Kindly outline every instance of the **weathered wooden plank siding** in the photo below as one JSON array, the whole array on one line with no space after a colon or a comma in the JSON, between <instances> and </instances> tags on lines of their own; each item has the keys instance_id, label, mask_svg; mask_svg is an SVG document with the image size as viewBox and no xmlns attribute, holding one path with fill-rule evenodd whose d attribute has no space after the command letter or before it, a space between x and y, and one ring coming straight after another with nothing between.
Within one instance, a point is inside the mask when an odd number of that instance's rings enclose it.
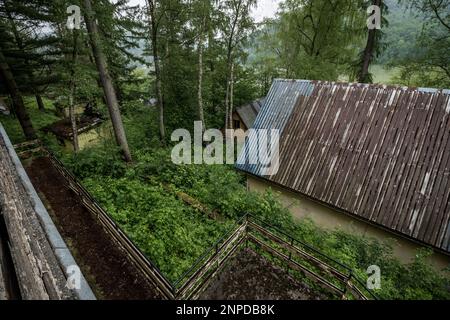
<instances>
[{"instance_id":1,"label":"weathered wooden plank siding","mask_svg":"<svg viewBox=\"0 0 450 320\"><path fill-rule=\"evenodd\" d=\"M14 266L22 299L44 300L51 299L70 299L76 297L65 287L66 278L48 241L30 199L21 182L14 164L6 147L4 139L0 133L0 205L8 233L10 251Z\"/></svg>"},{"instance_id":2,"label":"weathered wooden plank siding","mask_svg":"<svg viewBox=\"0 0 450 320\"><path fill-rule=\"evenodd\" d=\"M280 168L276 175L264 177L271 181L408 236L446 251L450 251L450 90L418 89L402 87L309 81L275 80L265 104L255 122L255 128L280 128ZM260 166L238 165L240 169L259 176ZM249 144L245 147L255 151L258 146Z\"/></svg>"}]
</instances>

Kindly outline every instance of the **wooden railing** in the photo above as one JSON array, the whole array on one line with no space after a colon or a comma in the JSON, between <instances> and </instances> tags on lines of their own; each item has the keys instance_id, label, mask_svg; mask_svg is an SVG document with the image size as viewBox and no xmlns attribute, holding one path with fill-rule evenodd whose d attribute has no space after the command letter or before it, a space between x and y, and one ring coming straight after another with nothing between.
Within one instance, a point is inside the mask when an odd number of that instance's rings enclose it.
<instances>
[{"instance_id":1,"label":"wooden railing","mask_svg":"<svg viewBox=\"0 0 450 320\"><path fill-rule=\"evenodd\" d=\"M206 252L175 284L178 299L196 299L207 288L216 274L222 270L226 260L243 245L247 246L251 245L278 260L291 270L301 273L335 296L342 299L356 299L360 300L377 299L355 275L352 269L306 244L293 238L287 234L249 214L245 214L239 221L236 227Z\"/></svg>"},{"instance_id":2,"label":"wooden railing","mask_svg":"<svg viewBox=\"0 0 450 320\"><path fill-rule=\"evenodd\" d=\"M353 299L364 300L377 298L355 275L354 271L350 268L309 245L292 237L286 233L255 217L247 214L247 237L248 241L258 248L269 254L280 261L291 270L298 272L310 279L326 290L343 299Z\"/></svg>"},{"instance_id":3,"label":"wooden railing","mask_svg":"<svg viewBox=\"0 0 450 320\"><path fill-rule=\"evenodd\" d=\"M302 274L333 294L343 299L376 299L375 295L356 277L350 268L303 242L297 240L280 230L248 214L237 221L235 227L222 237L210 248L176 281L172 283L155 265L128 237L77 179L74 175L67 170L61 162L52 152L42 146L37 147L35 143L20 145L19 148L30 147L34 153L39 149L49 157L55 168L65 179L68 185L78 196L86 208L96 216L105 229L126 254L130 262L134 264L150 282L154 284L166 299L197 299L223 268L228 260L243 245L251 245L285 264L289 269Z\"/></svg>"},{"instance_id":4,"label":"wooden railing","mask_svg":"<svg viewBox=\"0 0 450 320\"><path fill-rule=\"evenodd\" d=\"M244 242L246 238L246 221L238 226L236 229L228 233L195 262L191 268L177 280L174 284L177 299L197 299L204 289L206 289L215 276L221 271L226 262Z\"/></svg>"}]
</instances>

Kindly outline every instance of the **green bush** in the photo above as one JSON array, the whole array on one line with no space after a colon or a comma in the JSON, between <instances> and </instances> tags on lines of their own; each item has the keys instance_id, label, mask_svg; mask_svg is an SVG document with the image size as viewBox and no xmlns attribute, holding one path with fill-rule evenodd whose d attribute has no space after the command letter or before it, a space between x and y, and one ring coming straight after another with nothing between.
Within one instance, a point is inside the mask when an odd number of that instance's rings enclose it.
<instances>
[{"instance_id":1,"label":"green bush","mask_svg":"<svg viewBox=\"0 0 450 320\"><path fill-rule=\"evenodd\" d=\"M81 179L89 177L98 176L123 177L126 171L126 165L122 158L119 147L107 142L85 149L76 154L73 153L64 155L63 161L70 171L76 176Z\"/></svg>"},{"instance_id":2,"label":"green bush","mask_svg":"<svg viewBox=\"0 0 450 320\"><path fill-rule=\"evenodd\" d=\"M216 222L196 212L190 207L183 204L180 200L169 194L160 186L150 186L141 181L125 178L97 177L84 179L84 183L97 200L103 205L108 212L127 234L162 271L170 280L174 281L190 268L197 258L227 230L231 227L231 222L226 221Z\"/></svg>"}]
</instances>

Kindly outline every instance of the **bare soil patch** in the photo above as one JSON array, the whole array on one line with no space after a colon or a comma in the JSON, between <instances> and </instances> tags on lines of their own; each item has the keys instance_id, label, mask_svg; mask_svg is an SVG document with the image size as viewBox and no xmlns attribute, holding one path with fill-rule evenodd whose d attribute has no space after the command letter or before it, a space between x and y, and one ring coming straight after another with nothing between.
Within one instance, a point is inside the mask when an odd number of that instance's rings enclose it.
<instances>
[{"instance_id":1,"label":"bare soil patch","mask_svg":"<svg viewBox=\"0 0 450 320\"><path fill-rule=\"evenodd\" d=\"M243 248L229 261L227 266L218 274L208 288L202 294L200 299L229 300L313 300L326 299L325 297L316 292L305 284L298 281L289 275L286 271L270 262L265 258L249 248Z\"/></svg>"},{"instance_id":2,"label":"bare soil patch","mask_svg":"<svg viewBox=\"0 0 450 320\"><path fill-rule=\"evenodd\" d=\"M64 184L64 179L54 167L49 159L44 157L34 159L26 168L28 174L34 186L40 194L61 235L64 239L96 295L100 299L162 299L161 295L153 285L149 283L129 261L123 251L117 247L110 236L97 221L95 217L81 204L76 194Z\"/></svg>"}]
</instances>

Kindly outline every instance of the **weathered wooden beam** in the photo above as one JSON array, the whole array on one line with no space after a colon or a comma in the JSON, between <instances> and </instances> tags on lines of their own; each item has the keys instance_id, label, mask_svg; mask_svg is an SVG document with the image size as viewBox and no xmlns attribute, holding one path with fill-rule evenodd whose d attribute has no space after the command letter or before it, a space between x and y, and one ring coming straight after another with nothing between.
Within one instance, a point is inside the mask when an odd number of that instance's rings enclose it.
<instances>
[{"instance_id":1,"label":"weathered wooden beam","mask_svg":"<svg viewBox=\"0 0 450 320\"><path fill-rule=\"evenodd\" d=\"M344 291L331 282L300 264L296 262L289 259L289 257L273 248L268 245L255 237L249 233L248 238L249 240L260 247L264 250L278 258L284 260L291 268L301 272L306 276L311 279L315 281L326 289L331 291L340 296L344 295Z\"/></svg>"},{"instance_id":2,"label":"weathered wooden beam","mask_svg":"<svg viewBox=\"0 0 450 320\"><path fill-rule=\"evenodd\" d=\"M348 279L348 275L345 274L330 265L325 263L319 259L303 250L295 246L290 244L266 229L258 225L251 221L249 221L248 226L254 229L262 235L270 240L274 241L279 245L293 254L296 255L312 264L323 271L332 275L337 278L341 281L345 281Z\"/></svg>"},{"instance_id":3,"label":"weathered wooden beam","mask_svg":"<svg viewBox=\"0 0 450 320\"><path fill-rule=\"evenodd\" d=\"M63 299L96 299L82 274L80 276L80 288L71 289L66 285L69 272L68 268L72 266L76 267L76 263L30 181L2 125L0 123L0 206L4 223L3 234L7 235L8 263L8 274L9 286L14 297L19 297L23 299L43 300L50 299L58 300Z\"/></svg>"},{"instance_id":4,"label":"weathered wooden beam","mask_svg":"<svg viewBox=\"0 0 450 320\"><path fill-rule=\"evenodd\" d=\"M7 288L7 279L5 274L6 264L5 266L6 255L6 251L1 240L5 235L2 234L2 230L0 228L0 300L6 300L10 297L9 296Z\"/></svg>"},{"instance_id":5,"label":"weathered wooden beam","mask_svg":"<svg viewBox=\"0 0 450 320\"><path fill-rule=\"evenodd\" d=\"M26 193L22 186L16 173L16 169L10 157L3 138L0 135L0 162L2 167L0 171L0 202L2 206L5 223L7 227L10 241L10 249L19 283L22 298L27 299L59 299L68 293L61 290L64 285L59 282L64 281L63 272L54 269L59 264L51 257L49 244L36 216ZM52 276L50 278L45 276L46 273Z\"/></svg>"}]
</instances>

